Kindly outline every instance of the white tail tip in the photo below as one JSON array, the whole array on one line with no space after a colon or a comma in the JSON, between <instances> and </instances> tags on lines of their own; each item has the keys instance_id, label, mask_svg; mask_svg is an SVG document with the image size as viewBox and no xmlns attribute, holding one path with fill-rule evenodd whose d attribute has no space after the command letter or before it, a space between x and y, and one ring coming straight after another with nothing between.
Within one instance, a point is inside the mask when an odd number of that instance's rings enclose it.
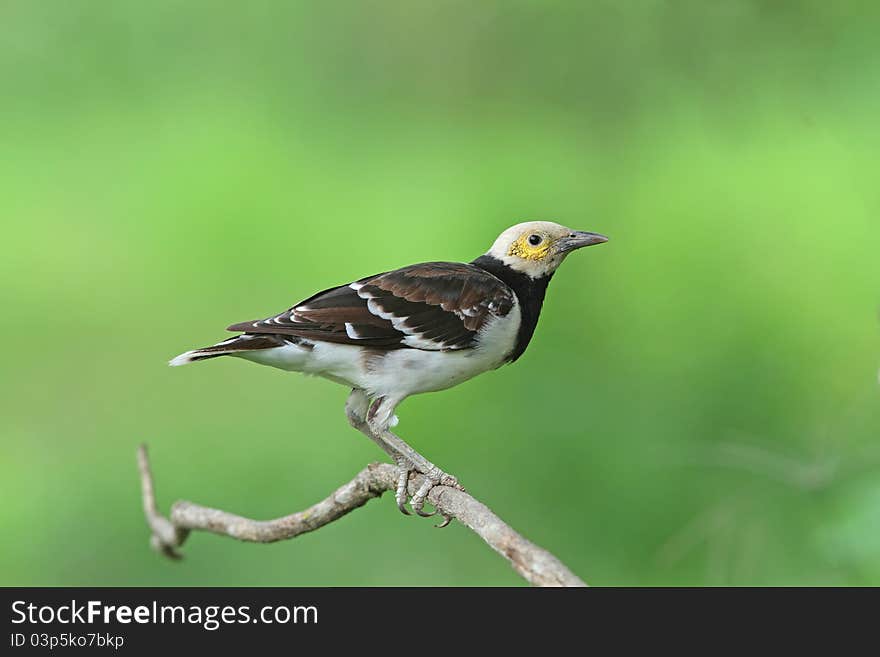
<instances>
[{"instance_id":1,"label":"white tail tip","mask_svg":"<svg viewBox=\"0 0 880 657\"><path fill-rule=\"evenodd\" d=\"M173 367L184 365L189 363L194 362L195 351L188 351L181 354L170 360L168 364Z\"/></svg>"}]
</instances>

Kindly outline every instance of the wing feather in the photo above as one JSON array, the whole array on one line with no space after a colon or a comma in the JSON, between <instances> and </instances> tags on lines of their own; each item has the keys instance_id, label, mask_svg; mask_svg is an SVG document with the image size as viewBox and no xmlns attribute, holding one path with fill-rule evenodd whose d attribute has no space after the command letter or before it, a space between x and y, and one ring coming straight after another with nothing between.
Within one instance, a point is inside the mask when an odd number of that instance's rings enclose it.
<instances>
[{"instance_id":1,"label":"wing feather","mask_svg":"<svg viewBox=\"0 0 880 657\"><path fill-rule=\"evenodd\" d=\"M490 273L474 265L459 263L434 262L411 266L359 280L354 283L329 289L316 294L284 312L266 319L234 324L228 330L250 333L292 335L310 339L388 349L411 348L430 350L452 350L472 348L480 329L493 318L507 315L515 303L514 293L507 285Z\"/></svg>"}]
</instances>

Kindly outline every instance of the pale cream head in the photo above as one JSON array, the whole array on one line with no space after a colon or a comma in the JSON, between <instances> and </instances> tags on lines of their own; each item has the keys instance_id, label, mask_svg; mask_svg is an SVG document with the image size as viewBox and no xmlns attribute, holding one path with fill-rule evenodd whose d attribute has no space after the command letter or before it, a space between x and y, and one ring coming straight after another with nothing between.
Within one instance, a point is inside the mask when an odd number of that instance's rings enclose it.
<instances>
[{"instance_id":1,"label":"pale cream head","mask_svg":"<svg viewBox=\"0 0 880 657\"><path fill-rule=\"evenodd\" d=\"M606 242L607 238L600 234L574 230L553 222L535 221L521 223L507 229L497 238L487 254L502 261L513 269L534 278L547 277L556 270L570 252L582 247Z\"/></svg>"}]
</instances>

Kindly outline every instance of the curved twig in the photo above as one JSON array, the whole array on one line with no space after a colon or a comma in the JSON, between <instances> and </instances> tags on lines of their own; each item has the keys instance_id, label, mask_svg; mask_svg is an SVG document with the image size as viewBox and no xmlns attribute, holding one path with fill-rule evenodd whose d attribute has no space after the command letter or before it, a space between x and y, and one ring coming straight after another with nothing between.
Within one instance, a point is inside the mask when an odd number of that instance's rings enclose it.
<instances>
[{"instance_id":1,"label":"curved twig","mask_svg":"<svg viewBox=\"0 0 880 657\"><path fill-rule=\"evenodd\" d=\"M323 500L302 511L273 520L257 521L185 501L178 501L173 505L169 519L159 514L156 503L152 475L145 444L138 447L138 458L145 516L151 531L151 545L169 558L181 558L178 550L184 543L190 531L205 531L246 541L265 543L290 539L307 532L313 531L338 519L388 491L394 491L397 483L397 469L391 464L370 464L349 481ZM507 559L515 570L531 584L539 586L587 586L552 554L526 539L505 523L487 507L467 493L450 487L436 486L427 498L441 514L458 520L478 535L493 549ZM422 476L411 478L409 492L414 493L422 482Z\"/></svg>"}]
</instances>

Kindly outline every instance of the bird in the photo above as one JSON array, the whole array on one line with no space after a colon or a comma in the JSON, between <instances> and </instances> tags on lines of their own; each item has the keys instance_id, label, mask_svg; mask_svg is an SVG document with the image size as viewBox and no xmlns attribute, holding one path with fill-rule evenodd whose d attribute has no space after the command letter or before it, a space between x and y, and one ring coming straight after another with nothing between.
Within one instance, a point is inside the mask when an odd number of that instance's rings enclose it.
<instances>
[{"instance_id":1,"label":"bird","mask_svg":"<svg viewBox=\"0 0 880 657\"><path fill-rule=\"evenodd\" d=\"M423 510L429 491L438 484L464 490L455 477L441 470L390 430L398 424L396 409L409 396L452 388L478 375L520 359L534 335L550 279L569 254L578 249L607 242L609 238L599 233L573 230L551 221L528 221L503 230L487 252L469 263L440 261L415 264L377 274L321 291L280 313L266 318L235 323L226 329L239 334L207 347L187 351L170 360L172 367L228 355L288 371L317 375L351 389L344 409L351 425L371 439L390 456L399 469L395 498L399 511L408 515L407 500L415 514L428 517L436 513ZM409 499L408 482L414 472L424 476L423 482ZM441 527L452 520L446 515Z\"/></svg>"}]
</instances>

